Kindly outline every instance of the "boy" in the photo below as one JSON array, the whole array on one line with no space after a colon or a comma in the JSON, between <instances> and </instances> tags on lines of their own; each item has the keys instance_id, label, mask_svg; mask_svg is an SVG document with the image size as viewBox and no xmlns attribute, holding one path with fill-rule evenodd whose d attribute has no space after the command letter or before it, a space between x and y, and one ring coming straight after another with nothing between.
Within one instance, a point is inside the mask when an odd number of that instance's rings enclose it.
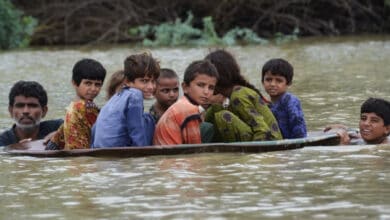
<instances>
[{"instance_id":1,"label":"boy","mask_svg":"<svg viewBox=\"0 0 390 220\"><path fill-rule=\"evenodd\" d=\"M359 127L360 133L360 140L351 143L351 140L347 132L347 127L343 125L338 124L334 125L328 125L324 131L328 131L332 129L336 129L337 133L341 136L340 144L389 144L390 142L389 136L390 132L390 102L386 100L378 98L369 98L362 104L361 109ZM353 138L359 138L358 136Z\"/></svg>"},{"instance_id":2,"label":"boy","mask_svg":"<svg viewBox=\"0 0 390 220\"><path fill-rule=\"evenodd\" d=\"M287 139L296 138L303 138L307 136L306 124L305 123L304 116L299 99L295 96L287 91L288 87L292 84L293 74L293 66L284 59L271 59L265 63L262 69L262 83L265 90L270 96L272 103L270 106L271 110L278 122L283 138Z\"/></svg>"},{"instance_id":3,"label":"boy","mask_svg":"<svg viewBox=\"0 0 390 220\"><path fill-rule=\"evenodd\" d=\"M182 86L184 96L182 97L169 108L161 117L156 126L153 143L156 145L190 144L197 144L201 143L200 125L202 121L201 114L204 110L201 106L208 104L209 100L208 100L213 94L218 77L218 73L214 65L203 59L202 61L195 61L189 65L185 71Z\"/></svg>"},{"instance_id":4,"label":"boy","mask_svg":"<svg viewBox=\"0 0 390 220\"><path fill-rule=\"evenodd\" d=\"M59 128L54 136L49 141L46 148L47 150L64 149L68 150L77 149L90 148L91 130L92 126L95 122L99 112L98 108L93 101L95 97L97 97L101 89L106 75L106 71L102 64L95 60L91 59L80 59L74 66L72 72L72 84L75 90L76 94L75 100L71 102L67 109L63 125Z\"/></svg>"},{"instance_id":5,"label":"boy","mask_svg":"<svg viewBox=\"0 0 390 220\"><path fill-rule=\"evenodd\" d=\"M154 104L150 108L149 112L154 118L157 124L159 119L162 115L171 105L177 101L179 94L179 80L177 75L172 69L162 68L159 77L156 81L156 88L154 96L156 100Z\"/></svg>"},{"instance_id":6,"label":"boy","mask_svg":"<svg viewBox=\"0 0 390 220\"><path fill-rule=\"evenodd\" d=\"M147 146L151 145L155 126L154 118L149 114L144 112L144 107L143 103L144 99L149 99L153 97L155 86L155 80L158 78L160 70L159 63L148 53L131 55L127 57L124 63L124 69L125 79L124 83L125 87L111 97L110 99L101 110L92 132L92 148L135 146Z\"/></svg>"},{"instance_id":7,"label":"boy","mask_svg":"<svg viewBox=\"0 0 390 220\"><path fill-rule=\"evenodd\" d=\"M27 140L32 140L43 139L49 134L57 130L63 122L61 119L53 120L41 121L45 116L48 110L47 104L48 100L46 91L39 82L31 81L19 81L14 84L9 93L9 104L8 109L11 117L15 122L11 129L4 131L0 136L0 146L5 146Z\"/></svg>"}]
</instances>

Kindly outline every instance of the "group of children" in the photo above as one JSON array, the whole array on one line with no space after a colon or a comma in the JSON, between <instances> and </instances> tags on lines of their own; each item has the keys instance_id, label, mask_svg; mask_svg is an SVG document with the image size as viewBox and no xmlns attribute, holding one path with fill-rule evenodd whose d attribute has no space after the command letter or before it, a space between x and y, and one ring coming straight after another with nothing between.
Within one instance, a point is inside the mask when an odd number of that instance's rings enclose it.
<instances>
[{"instance_id":1,"label":"group of children","mask_svg":"<svg viewBox=\"0 0 390 220\"><path fill-rule=\"evenodd\" d=\"M100 63L91 59L83 59L77 62L73 68L72 83L75 89L77 99L70 104L65 115L64 123L51 138L47 145L46 150L63 149L92 148L135 146L190 144L196 144L208 142L227 142L275 140L306 137L307 131L303 113L299 99L287 91L288 87L292 84L293 72L293 66L284 59L271 59L264 64L261 73L261 81L265 90L272 100L267 100L256 87L248 82L241 73L239 65L232 54L225 50L220 49L211 52L202 60L192 62L185 70L182 85L183 96L179 98L179 79L174 70L161 68L159 62L149 53L144 53L131 55L124 60L124 69L114 73L111 77L107 91L108 101L99 112L93 101L100 91L104 82L106 71ZM387 138L390 128L388 116L382 116L384 131L380 135ZM144 99L150 99L154 97L156 101L151 107L148 112L144 112Z\"/></svg>"}]
</instances>

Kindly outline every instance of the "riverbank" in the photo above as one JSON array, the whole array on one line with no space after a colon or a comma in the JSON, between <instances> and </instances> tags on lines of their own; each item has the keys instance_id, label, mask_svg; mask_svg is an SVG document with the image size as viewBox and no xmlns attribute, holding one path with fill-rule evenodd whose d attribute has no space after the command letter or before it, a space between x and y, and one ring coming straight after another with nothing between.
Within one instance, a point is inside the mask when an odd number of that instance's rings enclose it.
<instances>
[{"instance_id":1,"label":"riverbank","mask_svg":"<svg viewBox=\"0 0 390 220\"><path fill-rule=\"evenodd\" d=\"M327 1L288 0L272 1L263 0L253 1L246 0L220 1L209 1L205 0L189 1L174 0L168 1L137 0L133 1L119 0L91 0L86 2L54 0L50 1L40 0L33 1L25 0L17 0L12 2L26 14L37 18L39 23L32 36L31 43L35 45L82 44L91 44L129 42L141 41L146 38L130 32L136 27L144 25L160 25L167 22L185 21L190 12L194 17L190 25L195 28L203 28L202 20L207 17L211 18L217 33L220 37L235 28L246 28L252 31L262 38L271 39L279 35L289 35L298 30L298 36L332 36L369 33L390 33L390 6L388 1L347 1L343 0ZM146 37L157 38L156 32Z\"/></svg>"}]
</instances>

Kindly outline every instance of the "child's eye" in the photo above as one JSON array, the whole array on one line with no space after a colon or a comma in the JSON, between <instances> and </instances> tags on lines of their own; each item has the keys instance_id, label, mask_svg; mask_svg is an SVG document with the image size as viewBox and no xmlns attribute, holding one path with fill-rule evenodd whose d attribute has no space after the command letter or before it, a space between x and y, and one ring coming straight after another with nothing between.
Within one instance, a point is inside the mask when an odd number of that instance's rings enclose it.
<instances>
[{"instance_id":1,"label":"child's eye","mask_svg":"<svg viewBox=\"0 0 390 220\"><path fill-rule=\"evenodd\" d=\"M375 123L379 123L380 121L380 119L378 118L372 118L371 121Z\"/></svg>"},{"instance_id":2,"label":"child's eye","mask_svg":"<svg viewBox=\"0 0 390 220\"><path fill-rule=\"evenodd\" d=\"M203 83L199 83L196 85L202 88L206 85Z\"/></svg>"}]
</instances>

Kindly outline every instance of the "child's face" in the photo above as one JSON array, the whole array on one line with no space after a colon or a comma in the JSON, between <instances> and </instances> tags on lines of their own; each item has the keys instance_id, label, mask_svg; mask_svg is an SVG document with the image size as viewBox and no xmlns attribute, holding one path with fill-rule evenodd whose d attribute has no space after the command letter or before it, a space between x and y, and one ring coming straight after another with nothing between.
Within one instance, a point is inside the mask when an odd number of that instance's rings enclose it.
<instances>
[{"instance_id":1,"label":"child's face","mask_svg":"<svg viewBox=\"0 0 390 220\"><path fill-rule=\"evenodd\" d=\"M75 82L72 82L74 87L76 91L77 96L82 99L85 100L93 101L96 96L98 96L99 93L102 87L103 83L101 80L94 80L86 79L82 79L79 85L77 86Z\"/></svg>"},{"instance_id":2,"label":"child's face","mask_svg":"<svg viewBox=\"0 0 390 220\"><path fill-rule=\"evenodd\" d=\"M135 82L128 82L126 83L129 87L134 88L136 88L142 91L144 100L145 99L149 99L153 98L153 94L156 86L155 79L148 76L143 77L137 78L133 81Z\"/></svg>"},{"instance_id":3,"label":"child's face","mask_svg":"<svg viewBox=\"0 0 390 220\"><path fill-rule=\"evenodd\" d=\"M262 82L265 90L270 96L271 97L277 97L283 94L287 91L288 87L286 78L280 75L274 74L273 74L269 71L265 73L264 77L264 81Z\"/></svg>"},{"instance_id":4,"label":"child's face","mask_svg":"<svg viewBox=\"0 0 390 220\"><path fill-rule=\"evenodd\" d=\"M217 80L215 77L212 77L205 74L199 73L188 85L185 83L182 84L184 94L185 93L186 94L198 104L200 105L204 105L208 104L209 100L209 98L213 95L215 87Z\"/></svg>"},{"instance_id":5,"label":"child's face","mask_svg":"<svg viewBox=\"0 0 390 220\"><path fill-rule=\"evenodd\" d=\"M162 78L158 80L158 84L157 82L156 85L155 97L157 101L161 106L168 107L172 105L173 103L177 101L179 94L179 83L177 78Z\"/></svg>"},{"instance_id":6,"label":"child's face","mask_svg":"<svg viewBox=\"0 0 390 220\"><path fill-rule=\"evenodd\" d=\"M375 113L362 113L360 119L359 126L361 137L368 143L376 144L380 144L387 135L389 134L390 130L390 125L386 126L385 127L384 122L382 118L380 117Z\"/></svg>"}]
</instances>

